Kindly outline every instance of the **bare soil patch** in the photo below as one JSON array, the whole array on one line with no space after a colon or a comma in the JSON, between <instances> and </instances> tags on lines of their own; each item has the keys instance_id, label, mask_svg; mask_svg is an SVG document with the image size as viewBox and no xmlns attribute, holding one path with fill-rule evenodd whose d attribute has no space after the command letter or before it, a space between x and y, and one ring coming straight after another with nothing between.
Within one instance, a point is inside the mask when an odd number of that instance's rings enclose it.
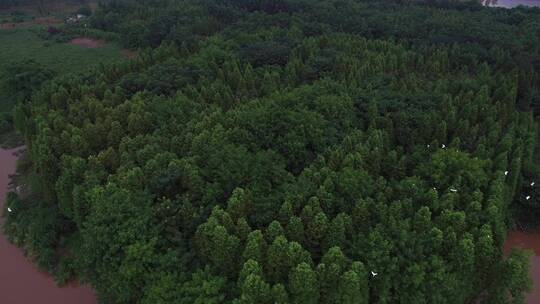
<instances>
[{"instance_id":1,"label":"bare soil patch","mask_svg":"<svg viewBox=\"0 0 540 304\"><path fill-rule=\"evenodd\" d=\"M132 50L126 49L122 49L121 51L124 56L126 56L126 57L131 59L136 57L137 56L137 52Z\"/></svg>"},{"instance_id":2,"label":"bare soil patch","mask_svg":"<svg viewBox=\"0 0 540 304\"><path fill-rule=\"evenodd\" d=\"M88 48L92 49L104 47L107 43L106 41L96 39L87 37L79 37L67 42L70 44L76 45L84 48ZM121 49L120 52L126 57L130 59L134 58L137 56L137 52L132 50L126 49Z\"/></svg>"},{"instance_id":3,"label":"bare soil patch","mask_svg":"<svg viewBox=\"0 0 540 304\"><path fill-rule=\"evenodd\" d=\"M94 48L99 48L105 46L106 42L104 41L86 37L81 37L73 39L67 43L80 46L84 48L89 48L93 49Z\"/></svg>"},{"instance_id":4,"label":"bare soil patch","mask_svg":"<svg viewBox=\"0 0 540 304\"><path fill-rule=\"evenodd\" d=\"M51 25L63 23L63 21L59 19L52 17L48 17L44 18L37 18L32 21L33 24L46 25Z\"/></svg>"}]
</instances>

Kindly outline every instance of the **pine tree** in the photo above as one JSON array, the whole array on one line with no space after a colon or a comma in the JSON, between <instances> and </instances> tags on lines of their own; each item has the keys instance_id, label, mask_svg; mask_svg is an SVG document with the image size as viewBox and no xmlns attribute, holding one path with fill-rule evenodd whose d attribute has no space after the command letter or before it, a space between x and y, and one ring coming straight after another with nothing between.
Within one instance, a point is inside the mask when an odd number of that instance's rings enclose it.
<instances>
[{"instance_id":1,"label":"pine tree","mask_svg":"<svg viewBox=\"0 0 540 304\"><path fill-rule=\"evenodd\" d=\"M291 297L292 303L303 304L315 304L319 302L319 290L317 276L311 267L307 263L302 263L292 270L289 276L289 289L291 293Z\"/></svg>"}]
</instances>

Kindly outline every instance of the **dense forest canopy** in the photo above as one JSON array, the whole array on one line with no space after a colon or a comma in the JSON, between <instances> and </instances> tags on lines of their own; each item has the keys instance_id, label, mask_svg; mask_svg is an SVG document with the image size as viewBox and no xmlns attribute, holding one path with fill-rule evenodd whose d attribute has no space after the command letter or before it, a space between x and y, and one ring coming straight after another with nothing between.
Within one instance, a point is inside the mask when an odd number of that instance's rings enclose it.
<instances>
[{"instance_id":1,"label":"dense forest canopy","mask_svg":"<svg viewBox=\"0 0 540 304\"><path fill-rule=\"evenodd\" d=\"M529 285L526 254L516 251L504 257L502 249L508 227L516 221L533 222L540 213L533 181L539 176L535 158L537 109L540 102L540 9L487 9L475 2L431 1L426 2L330 0L207 0L201 1L125 0L103 2L88 21L91 35L114 35L127 47L139 50L139 56L130 62L102 66L87 74L56 77L16 106L13 116L15 126L25 136L34 179L30 197L9 195L5 232L62 282L74 277L92 285L103 303L474 303L522 303Z\"/></svg>"}]
</instances>

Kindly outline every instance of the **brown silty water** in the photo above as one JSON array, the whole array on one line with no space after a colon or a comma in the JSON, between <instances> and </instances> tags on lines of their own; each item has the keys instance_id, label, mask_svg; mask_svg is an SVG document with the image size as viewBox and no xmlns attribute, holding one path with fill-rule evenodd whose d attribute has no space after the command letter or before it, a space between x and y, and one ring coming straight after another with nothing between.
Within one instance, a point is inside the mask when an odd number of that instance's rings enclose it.
<instances>
[{"instance_id":1,"label":"brown silty water","mask_svg":"<svg viewBox=\"0 0 540 304\"><path fill-rule=\"evenodd\" d=\"M66 304L96 304L97 301L93 292L89 287L80 285L73 283L61 288L57 286L52 277L45 273L41 272L33 265L31 261L27 260L20 249L9 243L3 233L0 231L0 303L5 304L33 304L37 303ZM15 173L17 157L13 154L18 150L6 150L0 149L0 209L2 211L8 189L9 179L9 175Z\"/></svg>"},{"instance_id":2,"label":"brown silty water","mask_svg":"<svg viewBox=\"0 0 540 304\"><path fill-rule=\"evenodd\" d=\"M530 259L530 275L533 281L533 287L531 293L527 294L526 304L536 304L540 303L540 232L531 233L519 231L513 231L508 233L504 248L505 253L508 253L512 248L516 247L532 251L533 253Z\"/></svg>"}]
</instances>

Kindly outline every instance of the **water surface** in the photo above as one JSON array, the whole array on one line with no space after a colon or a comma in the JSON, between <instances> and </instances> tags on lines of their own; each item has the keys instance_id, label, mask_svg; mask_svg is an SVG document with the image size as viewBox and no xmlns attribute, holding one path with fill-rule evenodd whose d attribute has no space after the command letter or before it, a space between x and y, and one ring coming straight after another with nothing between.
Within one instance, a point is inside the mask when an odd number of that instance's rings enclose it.
<instances>
[{"instance_id":1,"label":"water surface","mask_svg":"<svg viewBox=\"0 0 540 304\"><path fill-rule=\"evenodd\" d=\"M97 302L91 289L85 286L79 286L74 283L60 289L51 277L45 273L38 271L34 265L25 258L21 250L8 242L6 238L0 230L0 303L13 304L96 304ZM18 150L6 150L0 149L0 213L3 208L9 181L9 175L15 173L17 157L13 154Z\"/></svg>"}]
</instances>

